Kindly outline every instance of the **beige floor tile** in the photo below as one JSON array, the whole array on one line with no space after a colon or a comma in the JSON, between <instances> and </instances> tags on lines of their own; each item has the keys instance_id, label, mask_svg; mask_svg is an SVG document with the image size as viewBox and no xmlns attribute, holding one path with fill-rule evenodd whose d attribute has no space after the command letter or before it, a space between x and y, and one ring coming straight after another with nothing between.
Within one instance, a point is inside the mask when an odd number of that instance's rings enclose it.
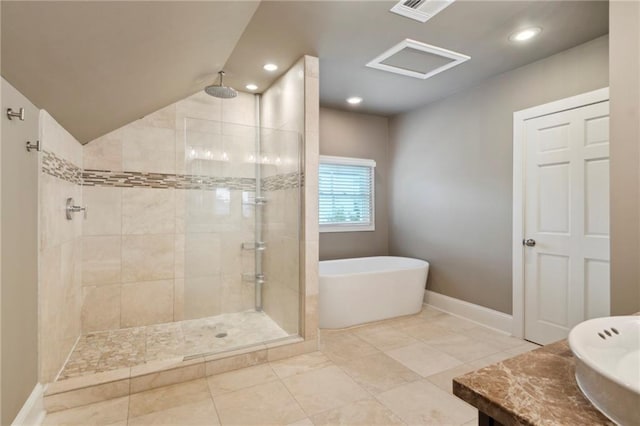
<instances>
[{"instance_id":1,"label":"beige floor tile","mask_svg":"<svg viewBox=\"0 0 640 426\"><path fill-rule=\"evenodd\" d=\"M445 370L459 366L462 362L446 354L432 348L423 343L420 343L386 352L386 354L410 369L424 377L427 377Z\"/></svg>"},{"instance_id":2,"label":"beige floor tile","mask_svg":"<svg viewBox=\"0 0 640 426\"><path fill-rule=\"evenodd\" d=\"M434 339L441 338L448 335L452 333L449 329L445 328L426 322L423 324L416 324L403 327L399 328L399 330L406 334L411 336L424 342L428 342L429 340Z\"/></svg>"},{"instance_id":3,"label":"beige floor tile","mask_svg":"<svg viewBox=\"0 0 640 426\"><path fill-rule=\"evenodd\" d=\"M464 423L462 426L476 426L479 424L478 419L478 413L476 410L476 415L474 419L469 421L469 422Z\"/></svg>"},{"instance_id":4,"label":"beige floor tile","mask_svg":"<svg viewBox=\"0 0 640 426\"><path fill-rule=\"evenodd\" d=\"M515 348L521 346L527 342L521 339L480 326L459 332L475 340L481 341L494 346L501 350L506 350Z\"/></svg>"},{"instance_id":5,"label":"beige floor tile","mask_svg":"<svg viewBox=\"0 0 640 426\"><path fill-rule=\"evenodd\" d=\"M332 366L289 377L283 380L288 389L308 415L313 415L355 401L369 397L369 394L357 384L345 373L336 366Z\"/></svg>"},{"instance_id":6,"label":"beige floor tile","mask_svg":"<svg viewBox=\"0 0 640 426\"><path fill-rule=\"evenodd\" d=\"M459 332L464 330L468 330L473 328L478 327L478 323L477 323L448 314L443 314L443 315L430 319L429 322L433 324L450 330L455 332Z\"/></svg>"},{"instance_id":7,"label":"beige floor tile","mask_svg":"<svg viewBox=\"0 0 640 426\"><path fill-rule=\"evenodd\" d=\"M513 357L505 352L500 352L480 359L468 362L467 365L471 366L475 370L480 369L493 364L500 362L504 360Z\"/></svg>"},{"instance_id":8,"label":"beige floor tile","mask_svg":"<svg viewBox=\"0 0 640 426\"><path fill-rule=\"evenodd\" d=\"M428 340L427 345L451 356L463 362L468 362L482 358L500 352L500 349L493 345L475 340L461 334L456 333L452 333L442 337Z\"/></svg>"},{"instance_id":9,"label":"beige floor tile","mask_svg":"<svg viewBox=\"0 0 640 426\"><path fill-rule=\"evenodd\" d=\"M401 331L388 325L381 324L381 325L372 326L354 330L353 334L382 351L390 350L396 348L410 345L418 342L416 339Z\"/></svg>"},{"instance_id":10,"label":"beige floor tile","mask_svg":"<svg viewBox=\"0 0 640 426\"><path fill-rule=\"evenodd\" d=\"M397 387L377 396L378 400L392 411L405 422L412 425L459 425L473 419L476 414L476 410L461 400L430 383L426 379Z\"/></svg>"},{"instance_id":11,"label":"beige floor tile","mask_svg":"<svg viewBox=\"0 0 640 426\"><path fill-rule=\"evenodd\" d=\"M452 382L453 378L463 375L476 369L472 365L464 364L457 367L432 375L427 378L430 382L447 392L452 394Z\"/></svg>"},{"instance_id":12,"label":"beige floor tile","mask_svg":"<svg viewBox=\"0 0 640 426\"><path fill-rule=\"evenodd\" d=\"M425 319L429 319L441 316L442 315L448 315L442 311L439 310L429 306L424 306L420 313L419 312L418 316Z\"/></svg>"},{"instance_id":13,"label":"beige floor tile","mask_svg":"<svg viewBox=\"0 0 640 426\"><path fill-rule=\"evenodd\" d=\"M416 314L418 315L413 315L396 318L385 321L385 324L395 328L402 328L417 325L423 325L427 324L429 319L426 318L420 314Z\"/></svg>"},{"instance_id":14,"label":"beige floor tile","mask_svg":"<svg viewBox=\"0 0 640 426\"><path fill-rule=\"evenodd\" d=\"M211 398L206 379L200 379L192 381L164 387L151 390L135 394L130 395L129 417L139 417L157 411L165 410L187 404L191 404L205 400L210 400Z\"/></svg>"},{"instance_id":15,"label":"beige floor tile","mask_svg":"<svg viewBox=\"0 0 640 426\"><path fill-rule=\"evenodd\" d=\"M343 362L352 359L372 354L378 351L376 348L361 339L350 332L326 332L322 331L320 336L319 345L319 349L331 360L335 362Z\"/></svg>"},{"instance_id":16,"label":"beige floor tile","mask_svg":"<svg viewBox=\"0 0 640 426\"><path fill-rule=\"evenodd\" d=\"M219 425L220 423L212 400L208 399L194 403L190 403L163 410L157 411L138 417L130 418L128 422L128 426L163 425L180 426L188 425L192 426Z\"/></svg>"},{"instance_id":17,"label":"beige floor tile","mask_svg":"<svg viewBox=\"0 0 640 426\"><path fill-rule=\"evenodd\" d=\"M511 356L516 356L523 353L540 348L541 346L530 342L524 341L523 345L510 349L503 351L507 354Z\"/></svg>"},{"instance_id":18,"label":"beige floor tile","mask_svg":"<svg viewBox=\"0 0 640 426\"><path fill-rule=\"evenodd\" d=\"M360 425L365 426L382 425L387 426L404 424L395 414L375 399L367 399L348 404L342 407L315 415L312 419L315 426L334 425Z\"/></svg>"},{"instance_id":19,"label":"beige floor tile","mask_svg":"<svg viewBox=\"0 0 640 426\"><path fill-rule=\"evenodd\" d=\"M213 396L246 388L278 379L271 367L267 364L264 364L237 370L209 377L208 380L209 388Z\"/></svg>"},{"instance_id":20,"label":"beige floor tile","mask_svg":"<svg viewBox=\"0 0 640 426\"><path fill-rule=\"evenodd\" d=\"M271 367L280 378L283 378L302 373L312 370L332 365L332 363L322 352L314 352L302 355L274 362L271 363Z\"/></svg>"},{"instance_id":21,"label":"beige floor tile","mask_svg":"<svg viewBox=\"0 0 640 426\"><path fill-rule=\"evenodd\" d=\"M304 419L297 421L293 423L290 423L286 426L314 426L313 422L308 418L304 418Z\"/></svg>"},{"instance_id":22,"label":"beige floor tile","mask_svg":"<svg viewBox=\"0 0 640 426\"><path fill-rule=\"evenodd\" d=\"M215 396L214 400L222 425L269 425L293 423L306 417L303 411L283 384L279 381L274 381L233 392Z\"/></svg>"},{"instance_id":23,"label":"beige floor tile","mask_svg":"<svg viewBox=\"0 0 640 426\"><path fill-rule=\"evenodd\" d=\"M124 421L126 425L128 413L129 397L123 397L115 399L109 400L80 407L52 413L48 414L45 418L43 424L47 426L58 425L109 425Z\"/></svg>"},{"instance_id":24,"label":"beige floor tile","mask_svg":"<svg viewBox=\"0 0 640 426\"><path fill-rule=\"evenodd\" d=\"M352 360L339 365L343 370L361 386L372 394L377 394L385 391L402 384L420 379L420 376L400 363L383 353L378 353L361 358Z\"/></svg>"}]
</instances>

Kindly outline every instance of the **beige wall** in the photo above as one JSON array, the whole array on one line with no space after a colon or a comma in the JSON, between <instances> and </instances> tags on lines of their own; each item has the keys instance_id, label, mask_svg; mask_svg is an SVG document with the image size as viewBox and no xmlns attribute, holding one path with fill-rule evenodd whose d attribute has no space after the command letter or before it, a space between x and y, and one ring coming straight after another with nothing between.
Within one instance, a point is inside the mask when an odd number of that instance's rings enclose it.
<instances>
[{"instance_id":1,"label":"beige wall","mask_svg":"<svg viewBox=\"0 0 640 426\"><path fill-rule=\"evenodd\" d=\"M304 132L303 136L304 150L303 168L304 172L303 202L302 215L302 235L304 243L302 247L301 277L304 290L301 305L301 314L303 328L300 334L305 337L304 347L306 351L312 351L317 349L318 323L318 305L319 273L318 269L319 255L318 210L318 171L319 149L319 58L311 56L304 56Z\"/></svg>"},{"instance_id":2,"label":"beige wall","mask_svg":"<svg viewBox=\"0 0 640 426\"><path fill-rule=\"evenodd\" d=\"M628 314L640 311L640 108L640 3L629 1L610 1L610 52L611 146L611 312L615 315Z\"/></svg>"},{"instance_id":3,"label":"beige wall","mask_svg":"<svg viewBox=\"0 0 640 426\"><path fill-rule=\"evenodd\" d=\"M430 290L506 313L512 313L511 247L512 243L512 134L513 112L522 109L608 86L608 37L604 36L566 51L492 78L475 87L418 110L395 117L390 124L391 155L390 190L390 254L415 257L428 260L431 264L428 286Z\"/></svg>"},{"instance_id":4,"label":"beige wall","mask_svg":"<svg viewBox=\"0 0 640 426\"><path fill-rule=\"evenodd\" d=\"M326 155L372 159L376 161L375 178L375 231L357 232L320 233L320 260L388 255L388 200L387 196L388 176L388 158L389 144L388 119L384 117L337 110L326 108L320 108L320 155Z\"/></svg>"},{"instance_id":5,"label":"beige wall","mask_svg":"<svg viewBox=\"0 0 640 426\"><path fill-rule=\"evenodd\" d=\"M253 213L242 215L242 190L230 190L228 199L219 198L212 189L183 189L161 184L156 187L116 187L99 183L93 187L85 178L84 195L90 212L83 231L83 279L84 301L82 322L84 332L162 323L248 309L254 305L253 286L241 282L241 272L252 272L251 255L241 253L240 246L243 241L253 241ZM169 181L185 174L236 179L254 176L253 167L244 167L243 148L253 142L255 121L255 97L242 92L235 99L221 100L200 92L95 140L84 146L84 163L87 174L94 170L160 173L162 179ZM230 162L191 159L185 156L185 145L203 154L208 151L216 158L226 151Z\"/></svg>"},{"instance_id":6,"label":"beige wall","mask_svg":"<svg viewBox=\"0 0 640 426\"><path fill-rule=\"evenodd\" d=\"M40 355L40 382L45 383L52 382L64 363L81 332L80 316L82 300L81 277L83 214L75 214L72 221L67 220L65 214L66 199L72 196L75 205L83 205L80 176L82 165L82 145L53 119L44 109L40 115L40 140L42 145L40 179L39 214L40 251L39 260L39 325Z\"/></svg>"},{"instance_id":7,"label":"beige wall","mask_svg":"<svg viewBox=\"0 0 640 426\"><path fill-rule=\"evenodd\" d=\"M2 228L1 253L1 283L1 362L2 380L0 405L2 414L1 425L10 424L38 382L38 350L37 247L38 154L25 152L24 144L27 140L34 141L38 139L38 108L2 78L0 91L2 98L2 134L1 193L2 197L1 224ZM7 119L5 112L9 107L15 110L25 107L25 121Z\"/></svg>"}]
</instances>

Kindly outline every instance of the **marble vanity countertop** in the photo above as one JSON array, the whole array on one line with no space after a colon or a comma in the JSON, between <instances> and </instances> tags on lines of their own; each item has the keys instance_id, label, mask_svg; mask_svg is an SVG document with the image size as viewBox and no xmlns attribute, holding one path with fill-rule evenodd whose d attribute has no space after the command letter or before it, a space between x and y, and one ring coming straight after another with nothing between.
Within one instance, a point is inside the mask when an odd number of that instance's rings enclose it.
<instances>
[{"instance_id":1,"label":"marble vanity countertop","mask_svg":"<svg viewBox=\"0 0 640 426\"><path fill-rule=\"evenodd\" d=\"M577 385L575 378L575 360L566 339L500 362L453 379L454 394L475 407L481 412L504 425L615 425L599 411L583 396Z\"/></svg>"}]
</instances>

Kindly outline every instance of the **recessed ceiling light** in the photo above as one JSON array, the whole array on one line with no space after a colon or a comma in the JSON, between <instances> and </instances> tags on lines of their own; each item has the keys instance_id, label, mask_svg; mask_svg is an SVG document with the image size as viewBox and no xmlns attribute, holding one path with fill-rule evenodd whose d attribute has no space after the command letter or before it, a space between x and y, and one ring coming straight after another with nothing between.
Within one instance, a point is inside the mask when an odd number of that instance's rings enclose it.
<instances>
[{"instance_id":1,"label":"recessed ceiling light","mask_svg":"<svg viewBox=\"0 0 640 426\"><path fill-rule=\"evenodd\" d=\"M533 38L541 33L542 29L538 27L532 27L520 30L512 34L509 38L511 41L515 41L520 42L527 41Z\"/></svg>"},{"instance_id":2,"label":"recessed ceiling light","mask_svg":"<svg viewBox=\"0 0 640 426\"><path fill-rule=\"evenodd\" d=\"M355 105L359 104L364 100L360 97L350 97L345 100L350 104Z\"/></svg>"},{"instance_id":3,"label":"recessed ceiling light","mask_svg":"<svg viewBox=\"0 0 640 426\"><path fill-rule=\"evenodd\" d=\"M246 87L246 89L253 91L258 89L258 86L255 84L248 84L244 87Z\"/></svg>"},{"instance_id":4,"label":"recessed ceiling light","mask_svg":"<svg viewBox=\"0 0 640 426\"><path fill-rule=\"evenodd\" d=\"M268 63L263 66L264 70L269 71L274 71L278 69L278 66L272 63Z\"/></svg>"}]
</instances>

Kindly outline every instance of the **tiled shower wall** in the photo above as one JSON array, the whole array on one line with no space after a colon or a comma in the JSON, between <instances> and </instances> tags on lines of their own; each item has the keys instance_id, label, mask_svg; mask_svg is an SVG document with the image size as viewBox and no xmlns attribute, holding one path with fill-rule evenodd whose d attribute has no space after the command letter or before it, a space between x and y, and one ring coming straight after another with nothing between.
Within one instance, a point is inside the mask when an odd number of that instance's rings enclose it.
<instances>
[{"instance_id":1,"label":"tiled shower wall","mask_svg":"<svg viewBox=\"0 0 640 426\"><path fill-rule=\"evenodd\" d=\"M319 141L319 62L317 57L304 56L263 94L261 112L261 123L264 127L296 132L302 135L302 166L304 183L299 194L302 198L300 216L300 229L295 225L291 215L297 189L287 188L270 194L272 201L267 205L265 239L279 245L279 249L265 251L265 273L288 276L299 273L299 280L275 279L264 288L264 310L288 331L299 326L292 320L300 315L302 328L298 332L305 340L300 347L300 351L315 351L318 322L318 251L317 184ZM299 252L299 261L295 264L290 263L291 255L281 256L280 250L286 253ZM294 315L287 307L296 298L300 313Z\"/></svg>"},{"instance_id":2,"label":"tiled shower wall","mask_svg":"<svg viewBox=\"0 0 640 426\"><path fill-rule=\"evenodd\" d=\"M240 241L253 241L252 235L234 234L233 244L228 243L231 233L225 234L224 240L218 232L253 228L253 217L242 218L242 186L216 197L214 188L222 186L213 176L221 176L212 172L206 180L189 175L195 169L185 161L185 121L209 125L213 121L249 126L255 125L255 97L241 92L236 99L222 101L202 93L198 93L90 142L84 148L84 202L91 209L84 223L82 277L84 300L82 312L82 330L86 332L168 322L204 315L215 315L224 311L253 306L252 286L215 286L212 277L226 282L218 265L225 265L227 274L239 278L244 270L253 268L240 260ZM225 295L231 303L220 303L220 297L210 297L213 290L222 292L224 287L229 290ZM185 202L194 207L189 209L190 217L185 217ZM217 218L209 213L217 208L222 212ZM242 185L242 176L236 175L234 181ZM185 278L185 269L195 274ZM207 300L216 301L214 305L201 302Z\"/></svg>"},{"instance_id":3,"label":"tiled shower wall","mask_svg":"<svg viewBox=\"0 0 640 426\"><path fill-rule=\"evenodd\" d=\"M269 244L264 254L264 271L267 281L263 290L263 306L265 312L289 333L297 333L299 328L300 284L300 260L301 236L298 218L300 213L299 202L299 187L295 186L266 192L268 202L264 208L265 215L263 239ZM298 62L281 77L262 96L261 123L264 127L281 130L286 134L289 130L292 135L304 133L304 59ZM263 174L265 178L282 173L275 168L263 167ZM263 148L266 152L276 149L271 148L272 142L267 137L263 142Z\"/></svg>"},{"instance_id":4,"label":"tiled shower wall","mask_svg":"<svg viewBox=\"0 0 640 426\"><path fill-rule=\"evenodd\" d=\"M82 165L82 145L56 122L46 111L42 110L40 114L40 141L43 149L40 154L39 197L39 342L40 365L39 382L44 383L52 382L81 333L81 316L82 292L81 283L82 239L82 215L76 214L73 221L67 221L65 214L65 202L68 197L73 197L76 205L82 205L81 169Z\"/></svg>"}]
</instances>

